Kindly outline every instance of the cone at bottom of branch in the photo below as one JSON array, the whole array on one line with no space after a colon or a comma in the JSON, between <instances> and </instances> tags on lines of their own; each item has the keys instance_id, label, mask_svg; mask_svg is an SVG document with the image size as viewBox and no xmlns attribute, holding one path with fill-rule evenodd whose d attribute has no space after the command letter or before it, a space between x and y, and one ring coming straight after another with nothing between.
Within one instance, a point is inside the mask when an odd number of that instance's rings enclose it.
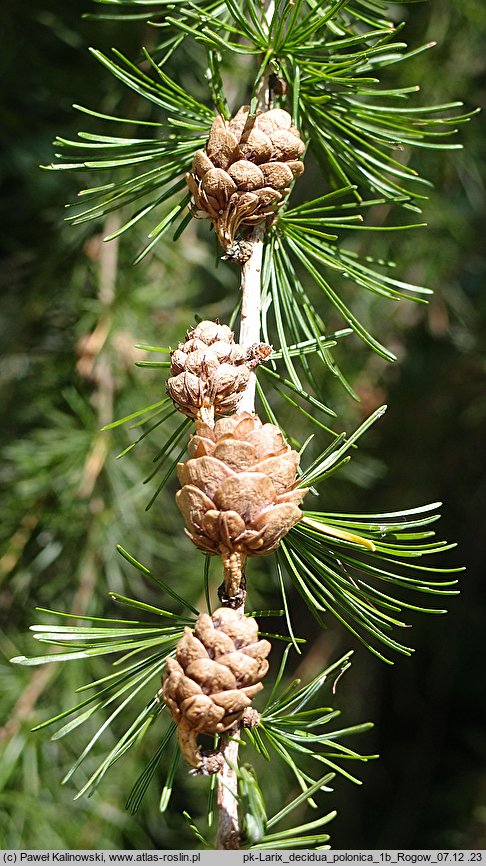
<instances>
[{"instance_id":1,"label":"cone at bottom of branch","mask_svg":"<svg viewBox=\"0 0 486 866\"><path fill-rule=\"evenodd\" d=\"M178 737L181 750L188 763L196 769L204 769L203 756L197 742L197 735L223 733L242 721L246 709L251 706L252 699L262 688L261 680L268 670L267 656L272 648L267 640L258 640L258 625L256 620L229 608L220 608L211 615L200 614L193 631L187 627L176 649L176 659L168 658L161 694L178 728ZM206 766L206 772L216 772L218 763L213 761L212 769Z\"/></svg>"}]
</instances>

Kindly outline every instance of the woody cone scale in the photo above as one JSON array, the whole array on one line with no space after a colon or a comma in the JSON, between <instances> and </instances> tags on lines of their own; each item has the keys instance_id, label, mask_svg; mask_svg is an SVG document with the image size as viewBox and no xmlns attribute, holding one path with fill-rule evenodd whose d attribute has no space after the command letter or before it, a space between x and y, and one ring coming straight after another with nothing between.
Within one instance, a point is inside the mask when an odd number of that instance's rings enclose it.
<instances>
[{"instance_id":1,"label":"woody cone scale","mask_svg":"<svg viewBox=\"0 0 486 866\"><path fill-rule=\"evenodd\" d=\"M193 216L212 221L221 244L226 252L230 249L240 226L253 226L275 216L275 212L283 204L292 183L305 169L300 159L305 149L298 130L292 123L291 114L281 109L273 109L251 115L248 106L243 106L229 122L218 116L213 123L206 149L195 152L191 173L186 174L186 181L194 199Z\"/></svg>"},{"instance_id":2,"label":"woody cone scale","mask_svg":"<svg viewBox=\"0 0 486 866\"><path fill-rule=\"evenodd\" d=\"M213 428L200 421L196 422L196 433L191 438L188 448L190 459L178 465L178 475L182 488L176 495L177 504L186 521L188 534L196 546L208 553L222 555L224 567L224 592L220 597L223 602L237 606L243 601L245 561L247 557L266 555L277 548L282 538L303 516L299 506L305 494L306 489L295 489L299 454L287 445L278 427L269 423L263 424L257 416L245 412L218 420Z\"/></svg>"},{"instance_id":3,"label":"woody cone scale","mask_svg":"<svg viewBox=\"0 0 486 866\"><path fill-rule=\"evenodd\" d=\"M268 640L258 640L258 624L255 620L229 608L220 608L211 615L201 614L197 619L194 630L187 628L176 649L176 659L168 658L162 689L162 696L177 726L179 743L182 753L191 766L211 772L218 770L218 765L212 766L204 761L197 740L199 734L223 733L242 720L245 712L251 705L253 697L263 688L261 680L268 671L267 656L272 648Z\"/></svg>"}]
</instances>

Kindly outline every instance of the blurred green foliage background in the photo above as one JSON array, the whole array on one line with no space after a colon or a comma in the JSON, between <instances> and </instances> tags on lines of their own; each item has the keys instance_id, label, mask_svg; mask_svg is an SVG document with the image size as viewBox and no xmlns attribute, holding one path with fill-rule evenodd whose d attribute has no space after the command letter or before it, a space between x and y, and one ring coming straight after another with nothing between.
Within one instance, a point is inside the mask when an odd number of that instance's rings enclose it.
<instances>
[{"instance_id":1,"label":"blurred green foliage background","mask_svg":"<svg viewBox=\"0 0 486 866\"><path fill-rule=\"evenodd\" d=\"M151 591L114 551L118 541L196 600L202 571L198 555L184 538L172 498L175 482L147 515L144 509L150 493L142 484L157 448L157 436L120 462L114 456L128 444L126 431L100 436L98 427L163 396L163 376L134 367L136 342L174 344L195 316L228 318L234 305L236 276L227 264L215 268L215 253L205 231L192 226L177 245L162 243L138 269L130 264L140 243L137 237L103 246L100 239L117 224L73 228L63 225L63 206L78 190L75 176L38 170L51 161L54 134L75 135L80 121L70 103L115 109L127 98L85 50L89 44L105 50L114 45L130 53L154 37L143 25L82 21L87 2L31 2L0 11L4 35L0 64L3 98L0 107L1 176L1 424L0 618L0 844L10 848L192 848L194 840L178 812L204 813L203 785L181 772L170 814L158 814L159 786L155 782L135 818L124 811L124 799L156 740L144 743L142 755L130 754L112 770L93 799L72 802L81 778L60 786L60 780L80 750L80 736L50 742L49 732L29 733L32 725L72 704L74 689L88 678L86 666L14 668L9 657L34 651L27 629L38 606L93 615L114 614L107 589L150 598ZM444 504L441 536L460 542L452 564L466 564L461 593L445 618L414 617L413 656L387 668L331 622L323 635L314 630L298 600L294 606L310 646L298 674L308 678L353 645L356 659L334 698L347 725L370 719L377 727L353 746L366 753L380 752L380 759L358 768L363 788L339 780L325 805L340 811L331 829L334 848L486 848L486 703L484 681L486 476L484 471L486 438L485 121L481 114L460 131L465 150L443 156L421 151L413 160L436 185L425 210L428 229L409 233L359 235L361 250L392 257L402 278L431 286L436 292L428 307L384 304L379 298L354 299L354 310L374 323L374 331L400 358L393 367L370 353L356 338L341 344L336 355L362 398L354 405L329 381L329 400L350 427L385 401L389 413L362 443L353 470L329 482L329 509L357 511L391 510L441 499ZM468 109L486 104L486 8L480 0L431 0L399 9L407 19L406 39L413 45L435 39L439 44L396 70L395 84L421 83L423 104L462 98ZM266 562L254 569L255 607L273 604ZM275 776L275 802L286 797L288 780ZM101 676L103 659L89 669ZM331 315L329 328L343 325Z\"/></svg>"}]
</instances>

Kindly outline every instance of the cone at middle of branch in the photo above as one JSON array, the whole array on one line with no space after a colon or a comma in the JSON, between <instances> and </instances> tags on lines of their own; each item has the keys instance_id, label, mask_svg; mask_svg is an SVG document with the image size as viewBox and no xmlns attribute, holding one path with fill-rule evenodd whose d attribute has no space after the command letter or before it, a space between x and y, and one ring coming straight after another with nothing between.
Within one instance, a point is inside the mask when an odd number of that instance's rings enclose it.
<instances>
[{"instance_id":1,"label":"cone at middle of branch","mask_svg":"<svg viewBox=\"0 0 486 866\"><path fill-rule=\"evenodd\" d=\"M204 420L209 426L214 426L214 417L228 414L236 410L242 394L248 383L251 371L258 365L268 359L272 350L266 343L257 343L248 347L235 343L234 334L228 326L212 321L202 321L193 329L188 331L185 342L179 343L178 347L171 355L170 377L167 382L167 392L180 411L191 418Z\"/></svg>"},{"instance_id":2,"label":"cone at middle of branch","mask_svg":"<svg viewBox=\"0 0 486 866\"><path fill-rule=\"evenodd\" d=\"M192 436L188 448L191 459L178 465L178 476L183 488L176 495L177 504L186 519L188 537L204 552L221 555L224 566L224 585L220 591L221 602L237 607L245 600L245 565L247 557L265 555L275 550L283 537L303 516L299 506L307 490L295 488L299 454L287 445L279 428L272 424L263 424L257 416L242 412L217 421L213 429L199 420L196 424L196 434Z\"/></svg>"}]
</instances>

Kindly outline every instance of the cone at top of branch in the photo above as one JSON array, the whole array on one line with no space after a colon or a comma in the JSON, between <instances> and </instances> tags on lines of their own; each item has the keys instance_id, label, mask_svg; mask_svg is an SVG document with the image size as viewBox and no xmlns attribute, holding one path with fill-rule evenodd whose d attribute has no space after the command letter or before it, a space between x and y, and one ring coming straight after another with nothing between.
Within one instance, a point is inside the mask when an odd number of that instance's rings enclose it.
<instances>
[{"instance_id":1,"label":"cone at top of branch","mask_svg":"<svg viewBox=\"0 0 486 866\"><path fill-rule=\"evenodd\" d=\"M187 332L186 340L171 353L170 377L167 382L167 392L182 413L193 419L200 418L210 426L214 426L214 417L228 414L235 411L243 391L247 386L251 370L269 358L272 348L264 343L257 343L246 348L236 342L233 331L226 325L222 325L217 321L202 321L193 329Z\"/></svg>"},{"instance_id":2,"label":"cone at top of branch","mask_svg":"<svg viewBox=\"0 0 486 866\"><path fill-rule=\"evenodd\" d=\"M292 123L291 114L281 109L274 109L251 116L249 106L242 106L230 122L218 116L213 123L206 149L195 152L191 172L185 176L194 200L193 214L197 217L211 219L225 252L231 247L240 226L252 226L273 217L276 211L283 203L295 178L303 173L304 166L300 159L305 149L298 130Z\"/></svg>"},{"instance_id":3,"label":"cone at top of branch","mask_svg":"<svg viewBox=\"0 0 486 866\"><path fill-rule=\"evenodd\" d=\"M299 506L307 490L294 489L299 461L299 454L287 445L279 428L272 424L263 424L258 417L245 412L218 420L213 429L199 420L196 424L196 434L191 437L188 448L190 459L178 465L178 476L183 488L175 495L177 503L186 520L187 533L196 546L208 553L221 555L224 563L224 595L219 595L224 602L238 607L244 599L244 573L246 557L266 555L277 548L282 538L303 516Z\"/></svg>"},{"instance_id":4,"label":"cone at top of branch","mask_svg":"<svg viewBox=\"0 0 486 866\"><path fill-rule=\"evenodd\" d=\"M219 768L218 755L205 760L197 743L198 734L212 734L225 732L241 721L254 696L263 688L261 680L268 671L267 657L272 647L268 640L258 640L258 625L255 619L228 608L220 608L211 615L201 614L197 619L194 630L187 628L176 649L176 659L168 658L161 695L178 727L178 738L182 753L190 765L205 772L215 772Z\"/></svg>"}]
</instances>

